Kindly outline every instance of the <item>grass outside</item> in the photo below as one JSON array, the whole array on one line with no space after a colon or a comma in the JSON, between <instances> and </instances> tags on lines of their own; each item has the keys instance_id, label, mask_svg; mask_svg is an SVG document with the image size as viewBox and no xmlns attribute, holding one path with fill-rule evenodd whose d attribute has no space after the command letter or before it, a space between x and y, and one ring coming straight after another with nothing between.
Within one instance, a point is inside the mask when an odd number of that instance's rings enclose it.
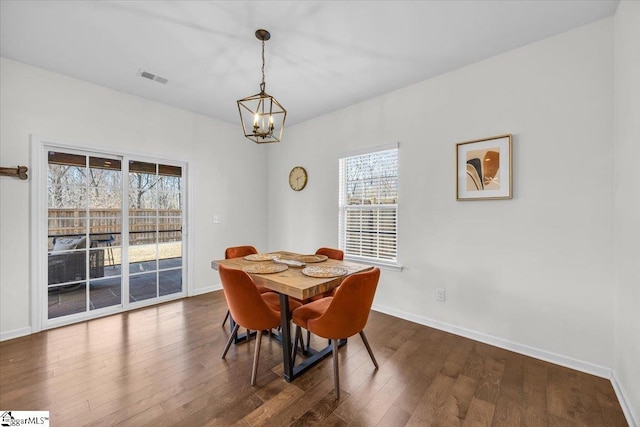
<instances>
[{"instance_id":1,"label":"grass outside","mask_svg":"<svg viewBox=\"0 0 640 427\"><path fill-rule=\"evenodd\" d=\"M148 244L146 245L140 245L130 246L128 253L130 263L148 261L156 260L156 244ZM161 243L157 245L158 255L157 253L159 259L164 259L180 257L182 256L182 242L169 242L167 243ZM122 252L120 247L113 247L114 264L118 265L122 263ZM107 255L105 252L105 263Z\"/></svg>"}]
</instances>

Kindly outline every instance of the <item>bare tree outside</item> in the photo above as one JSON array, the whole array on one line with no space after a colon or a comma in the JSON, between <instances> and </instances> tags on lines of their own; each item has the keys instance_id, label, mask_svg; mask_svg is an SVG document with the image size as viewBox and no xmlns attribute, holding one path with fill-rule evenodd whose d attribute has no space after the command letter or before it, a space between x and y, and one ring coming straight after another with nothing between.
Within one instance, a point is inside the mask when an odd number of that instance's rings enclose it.
<instances>
[{"instance_id":1,"label":"bare tree outside","mask_svg":"<svg viewBox=\"0 0 640 427\"><path fill-rule=\"evenodd\" d=\"M50 152L48 168L48 195L50 247L53 237L84 235L88 230L90 235L113 235L115 247L121 245L122 173L119 160L109 159L64 153ZM136 232L130 236L131 244L144 243L181 241L182 203L182 180L180 168L152 163L130 162L128 201L130 228Z\"/></svg>"}]
</instances>

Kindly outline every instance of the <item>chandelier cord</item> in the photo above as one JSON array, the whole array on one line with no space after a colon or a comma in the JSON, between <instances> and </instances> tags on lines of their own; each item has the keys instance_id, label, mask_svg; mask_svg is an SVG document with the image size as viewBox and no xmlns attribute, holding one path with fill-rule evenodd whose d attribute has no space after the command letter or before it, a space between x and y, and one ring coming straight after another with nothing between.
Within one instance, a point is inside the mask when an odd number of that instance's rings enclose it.
<instances>
[{"instance_id":1,"label":"chandelier cord","mask_svg":"<svg viewBox=\"0 0 640 427\"><path fill-rule=\"evenodd\" d=\"M263 39L262 41L262 81L260 85L261 91L264 92L265 86L265 61L264 50L265 42Z\"/></svg>"}]
</instances>

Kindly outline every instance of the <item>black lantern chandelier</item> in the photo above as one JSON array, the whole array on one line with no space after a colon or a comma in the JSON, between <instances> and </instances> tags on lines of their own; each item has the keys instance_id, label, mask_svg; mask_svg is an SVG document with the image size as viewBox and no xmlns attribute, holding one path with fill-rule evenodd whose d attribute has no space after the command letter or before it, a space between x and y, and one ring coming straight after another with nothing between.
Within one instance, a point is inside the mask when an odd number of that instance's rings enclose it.
<instances>
[{"instance_id":1,"label":"black lantern chandelier","mask_svg":"<svg viewBox=\"0 0 640 427\"><path fill-rule=\"evenodd\" d=\"M264 69L265 65L264 52L265 41L270 40L270 34L267 30L259 29L255 32L255 36L262 42L262 80L259 87L260 92L237 101L239 111L244 134L249 139L257 143L263 143L280 142L283 132L286 115L286 111L278 101L272 96L265 92L265 76Z\"/></svg>"}]
</instances>

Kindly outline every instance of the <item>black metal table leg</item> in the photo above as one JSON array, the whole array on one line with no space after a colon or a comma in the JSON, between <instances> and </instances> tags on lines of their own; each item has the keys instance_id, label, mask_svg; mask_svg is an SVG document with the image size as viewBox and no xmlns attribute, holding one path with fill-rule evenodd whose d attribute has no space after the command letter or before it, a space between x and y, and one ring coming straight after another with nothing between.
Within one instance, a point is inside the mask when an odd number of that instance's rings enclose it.
<instances>
[{"instance_id":1,"label":"black metal table leg","mask_svg":"<svg viewBox=\"0 0 640 427\"><path fill-rule=\"evenodd\" d=\"M280 300L281 322L281 341L283 352L284 377L287 382L291 382L294 378L291 348L291 336L290 325L291 315L289 309L289 299L287 295L280 293Z\"/></svg>"},{"instance_id":2,"label":"black metal table leg","mask_svg":"<svg viewBox=\"0 0 640 427\"><path fill-rule=\"evenodd\" d=\"M289 311L289 303L288 296L284 294L280 294L281 319L281 342L283 351L284 379L289 383L325 358L332 354L333 346L330 344L320 350L316 350L309 348L307 353L308 357L299 364L294 366L292 354L292 345L295 347L295 343L292 344L290 324L291 322L291 315ZM339 348L347 343L347 339L338 340Z\"/></svg>"}]
</instances>

